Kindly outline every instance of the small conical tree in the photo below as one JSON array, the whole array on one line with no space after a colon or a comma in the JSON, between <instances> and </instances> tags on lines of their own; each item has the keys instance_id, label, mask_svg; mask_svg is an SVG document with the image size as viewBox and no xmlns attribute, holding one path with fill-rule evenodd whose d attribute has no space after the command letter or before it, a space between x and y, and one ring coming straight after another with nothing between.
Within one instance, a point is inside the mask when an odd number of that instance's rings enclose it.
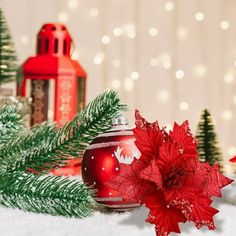
<instances>
[{"instance_id":1,"label":"small conical tree","mask_svg":"<svg viewBox=\"0 0 236 236\"><path fill-rule=\"evenodd\" d=\"M14 48L13 42L8 27L3 11L0 8L0 85L5 82L8 82L15 79L16 75L17 65L16 60L17 62L16 54Z\"/></svg>"},{"instance_id":2,"label":"small conical tree","mask_svg":"<svg viewBox=\"0 0 236 236\"><path fill-rule=\"evenodd\" d=\"M209 165L219 164L221 165L223 161L223 157L219 146L215 129L212 118L210 114L206 108L202 113L200 120L198 124L197 134L196 137L198 141L198 145L199 159L202 162L208 162L211 164Z\"/></svg>"}]
</instances>

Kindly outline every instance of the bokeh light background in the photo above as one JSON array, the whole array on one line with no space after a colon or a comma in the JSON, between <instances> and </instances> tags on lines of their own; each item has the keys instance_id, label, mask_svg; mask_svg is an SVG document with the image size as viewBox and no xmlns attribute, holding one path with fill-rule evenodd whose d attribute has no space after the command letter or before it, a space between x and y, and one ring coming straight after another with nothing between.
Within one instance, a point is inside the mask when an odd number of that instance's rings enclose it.
<instances>
[{"instance_id":1,"label":"bokeh light background","mask_svg":"<svg viewBox=\"0 0 236 236\"><path fill-rule=\"evenodd\" d=\"M132 125L134 118L134 109L138 108L147 119L152 120L158 119L161 125L169 127L176 121L189 120L193 131L195 131L200 114L204 108L208 108L214 117L220 144L223 150L225 161L236 154L236 25L236 0L230 0L129 0L0 0L0 6L4 11L14 40L20 63L35 52L35 43L36 35L43 23L50 22L62 22L66 24L74 40L73 58L78 59L88 73L88 84L87 95L88 101L107 88L112 88L117 90L124 101L131 107L128 116Z\"/></svg>"}]
</instances>

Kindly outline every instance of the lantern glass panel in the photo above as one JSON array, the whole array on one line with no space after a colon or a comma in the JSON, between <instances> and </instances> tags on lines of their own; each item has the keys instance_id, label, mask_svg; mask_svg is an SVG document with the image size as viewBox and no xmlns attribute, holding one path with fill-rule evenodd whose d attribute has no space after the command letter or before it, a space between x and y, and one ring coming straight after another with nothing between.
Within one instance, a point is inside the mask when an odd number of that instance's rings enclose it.
<instances>
[{"instance_id":1,"label":"lantern glass panel","mask_svg":"<svg viewBox=\"0 0 236 236\"><path fill-rule=\"evenodd\" d=\"M85 83L85 79L82 77L78 77L78 111L80 112L85 106L85 89L86 91L85 85L86 87Z\"/></svg>"},{"instance_id":2,"label":"lantern glass panel","mask_svg":"<svg viewBox=\"0 0 236 236\"><path fill-rule=\"evenodd\" d=\"M53 79L46 80L38 79L27 79L26 82L26 96L32 98L32 104L31 108L32 112L31 120L31 124L38 124L47 121L51 124L54 120L54 112L55 90L55 80Z\"/></svg>"}]
</instances>

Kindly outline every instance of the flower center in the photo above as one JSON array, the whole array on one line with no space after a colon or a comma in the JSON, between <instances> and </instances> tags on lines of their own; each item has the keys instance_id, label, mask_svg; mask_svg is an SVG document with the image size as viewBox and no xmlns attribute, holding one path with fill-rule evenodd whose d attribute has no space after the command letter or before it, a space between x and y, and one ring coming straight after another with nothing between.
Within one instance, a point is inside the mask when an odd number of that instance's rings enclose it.
<instances>
[{"instance_id":1,"label":"flower center","mask_svg":"<svg viewBox=\"0 0 236 236\"><path fill-rule=\"evenodd\" d=\"M178 166L172 166L170 170L167 174L163 184L165 188L169 189L174 188L179 188L182 183L183 178L184 180L185 175L185 171L184 166L180 165Z\"/></svg>"}]
</instances>

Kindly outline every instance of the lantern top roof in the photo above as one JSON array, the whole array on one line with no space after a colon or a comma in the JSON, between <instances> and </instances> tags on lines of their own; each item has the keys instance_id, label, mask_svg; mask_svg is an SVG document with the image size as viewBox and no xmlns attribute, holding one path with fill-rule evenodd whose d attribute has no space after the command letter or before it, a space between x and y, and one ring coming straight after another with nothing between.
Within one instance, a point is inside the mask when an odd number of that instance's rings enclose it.
<instances>
[{"instance_id":1,"label":"lantern top roof","mask_svg":"<svg viewBox=\"0 0 236 236\"><path fill-rule=\"evenodd\" d=\"M25 76L30 76L34 77L41 76L52 76L52 77L60 75L75 75L79 76L86 77L86 73L79 63L76 61L72 60L71 55L70 55L72 39L67 29L64 24L58 23L45 23L41 28L37 36L37 54L34 56L27 59L23 65L23 72Z\"/></svg>"},{"instance_id":2,"label":"lantern top roof","mask_svg":"<svg viewBox=\"0 0 236 236\"><path fill-rule=\"evenodd\" d=\"M37 55L47 55L62 56L62 55L66 56L70 56L71 46L72 43L72 39L65 25L60 23L45 23L41 28L37 35Z\"/></svg>"},{"instance_id":3,"label":"lantern top roof","mask_svg":"<svg viewBox=\"0 0 236 236\"><path fill-rule=\"evenodd\" d=\"M50 34L61 33L65 35L70 37L70 35L65 25L60 23L47 23L43 25L38 33L38 35L46 35Z\"/></svg>"}]
</instances>

